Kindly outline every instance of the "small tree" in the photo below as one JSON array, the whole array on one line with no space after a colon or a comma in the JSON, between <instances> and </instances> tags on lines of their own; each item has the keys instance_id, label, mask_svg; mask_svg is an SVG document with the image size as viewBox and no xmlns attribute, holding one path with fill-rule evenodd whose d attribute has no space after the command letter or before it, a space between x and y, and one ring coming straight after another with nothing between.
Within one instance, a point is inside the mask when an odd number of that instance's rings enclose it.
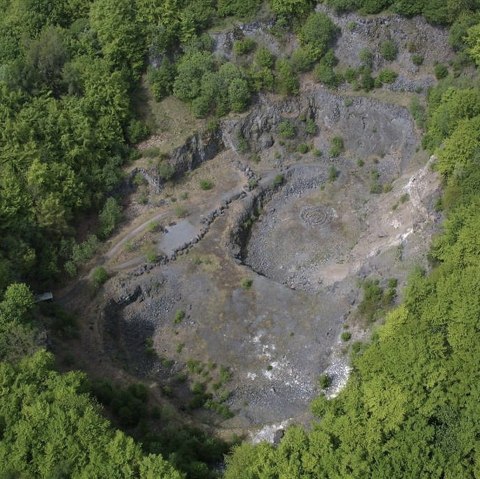
<instances>
[{"instance_id":1,"label":"small tree","mask_svg":"<svg viewBox=\"0 0 480 479\"><path fill-rule=\"evenodd\" d=\"M398 54L398 49L395 43L391 40L385 40L380 46L380 52L384 59L388 61L392 61L395 60Z\"/></svg>"},{"instance_id":2,"label":"small tree","mask_svg":"<svg viewBox=\"0 0 480 479\"><path fill-rule=\"evenodd\" d=\"M247 107L250 99L250 92L247 81L242 78L235 78L230 84L228 88L228 94L230 106L233 112L240 112L244 111Z\"/></svg>"},{"instance_id":3,"label":"small tree","mask_svg":"<svg viewBox=\"0 0 480 479\"><path fill-rule=\"evenodd\" d=\"M93 271L92 278L93 284L95 288L99 288L101 286L109 279L109 275L105 268L103 267L98 267Z\"/></svg>"},{"instance_id":4,"label":"small tree","mask_svg":"<svg viewBox=\"0 0 480 479\"><path fill-rule=\"evenodd\" d=\"M99 216L100 222L100 226L99 235L103 238L107 238L114 230L121 218L122 217L121 208L115 198L109 197L106 202Z\"/></svg>"}]
</instances>

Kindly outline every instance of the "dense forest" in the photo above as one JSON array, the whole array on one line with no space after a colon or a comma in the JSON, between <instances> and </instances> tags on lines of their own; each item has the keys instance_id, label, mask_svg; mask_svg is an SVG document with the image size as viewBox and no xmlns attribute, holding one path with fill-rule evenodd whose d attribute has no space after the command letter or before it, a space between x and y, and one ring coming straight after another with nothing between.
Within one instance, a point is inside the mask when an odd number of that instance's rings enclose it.
<instances>
[{"instance_id":1,"label":"dense forest","mask_svg":"<svg viewBox=\"0 0 480 479\"><path fill-rule=\"evenodd\" d=\"M53 2L27 0L0 0L0 223L0 451L1 477L139 477L150 478L215 477L199 459L190 469L167 448L146 447L109 425L84 373L60 373L55 370L53 356L42 348L33 291L54 283L66 275L74 277L79 267L113 231L122 214L115 191L122 179L122 166L137 158L134 145L149 134L149 127L138 118L133 100L140 80L145 77L157 100L172 94L190 105L195 116L214 120L231 112L244 112L260 90L289 95L299 93L298 75L311 69L321 82L333 88L347 80L368 91L383 81L372 78L367 66L351 78L335 70L336 61L330 47L338 32L327 16L313 11L315 3L308 0L271 0L266 6L258 0L64 0ZM402 304L390 313L369 344L356 349L352 357L353 373L345 390L332 401L320 395L311 406L317 420L309 432L299 427L290 427L279 446L240 444L227 459L226 478L307 478L384 477L447 478L480 477L480 394L479 387L480 253L480 84L475 73L468 80L447 73L429 93L423 147L438 157L435 167L443 176L444 192L440 206L446 217L443 233L434 240L430 255L432 272L413 271ZM326 4L341 12L356 10L367 15L385 10L407 16L422 15L430 22L450 27L450 40L463 64L480 63L480 2L473 0L326 0ZM219 62L212 54L211 38L204 32L227 17L252 19L264 11L273 16L278 33L294 31L301 46L287 59L276 59L268 50L258 49L250 63ZM76 229L80 217L95 216L96 231L84 239ZM239 58L253 48L246 40L234 46ZM217 453L204 453L216 462L224 451L219 445Z\"/></svg>"}]
</instances>

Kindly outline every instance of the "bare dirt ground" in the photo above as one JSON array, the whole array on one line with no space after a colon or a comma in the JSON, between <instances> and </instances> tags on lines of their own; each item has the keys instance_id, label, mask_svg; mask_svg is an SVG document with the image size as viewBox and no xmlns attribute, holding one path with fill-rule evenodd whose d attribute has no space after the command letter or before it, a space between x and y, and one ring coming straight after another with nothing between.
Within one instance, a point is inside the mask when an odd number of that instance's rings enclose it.
<instances>
[{"instance_id":1,"label":"bare dirt ground","mask_svg":"<svg viewBox=\"0 0 480 479\"><path fill-rule=\"evenodd\" d=\"M438 228L440 217L433 211L440 184L425 154L418 150L419 133L406 107L412 92L381 90L367 97L347 90L335 94L314 83L306 76L298 99L286 100L264 95L248 114L229 116L221 125L225 150L158 194L151 191L146 205L135 192L126 215L129 220L93 263L103 264L113 277L94 296L87 286L87 276L58 295L62 303L82 317L81 340L73 347L79 365L94 375L146 381L159 401L170 403L198 423L212 424L220 431L263 431L265 438L290 420L301 421L308 417L308 404L318 392L318 377L326 370L334 380L328 394L335 395L348 377L348 344L368 336L368 327L356 321L356 309L361 297L360 280L377 277L384 286L390 277L398 280L400 292L413 265L427 265L426 257L431 237ZM276 126L285 117L296 123L299 134L294 140L280 139ZM360 39L376 25L381 40L384 34L377 18L359 22L357 33ZM411 82L434 81L427 67L415 70L405 67ZM210 394L209 408L194 408L192 388ZM416 20L395 19L394 28L431 30ZM301 129L306 112L315 120L317 134L306 137ZM328 153L334 136L343 137L345 150L335 157ZM337 47L349 63L353 40L348 36ZM240 153L236 144L240 131L250 143L250 152ZM346 328L354 335L347 345L339 339ZM433 34L447 51L443 32L437 29ZM141 148L165 144L159 135ZM298 143L308 143L309 152L299 154ZM351 18L335 17L344 30ZM201 189L202 179L213 182L209 190ZM398 60L401 67L410 57L402 53ZM178 146L170 136L166 142Z\"/></svg>"}]
</instances>

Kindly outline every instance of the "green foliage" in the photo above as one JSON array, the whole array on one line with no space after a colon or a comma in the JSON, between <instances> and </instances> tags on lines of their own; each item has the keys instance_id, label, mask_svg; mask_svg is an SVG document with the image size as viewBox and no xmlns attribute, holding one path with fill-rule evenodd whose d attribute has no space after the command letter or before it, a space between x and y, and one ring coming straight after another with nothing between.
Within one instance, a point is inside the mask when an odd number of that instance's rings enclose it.
<instances>
[{"instance_id":1,"label":"green foliage","mask_svg":"<svg viewBox=\"0 0 480 479\"><path fill-rule=\"evenodd\" d=\"M327 15L323 13L318 12L310 14L306 21L300 30L299 35L301 43L311 55L313 60L318 60L326 53L330 45L334 40L337 33L337 28Z\"/></svg>"},{"instance_id":2,"label":"green foliage","mask_svg":"<svg viewBox=\"0 0 480 479\"><path fill-rule=\"evenodd\" d=\"M323 83L329 87L334 89L338 87L341 82L341 78L335 72L333 68L327 65L322 61L318 63L314 70L314 77L317 82Z\"/></svg>"},{"instance_id":3,"label":"green foliage","mask_svg":"<svg viewBox=\"0 0 480 479\"><path fill-rule=\"evenodd\" d=\"M95 288L99 288L102 285L109 279L109 275L105 268L101 267L96 267L98 268L95 268L92 274L92 281Z\"/></svg>"},{"instance_id":4,"label":"green foliage","mask_svg":"<svg viewBox=\"0 0 480 479\"><path fill-rule=\"evenodd\" d=\"M83 265L91 259L97 250L99 243L98 238L94 235L89 235L85 241L79 244L74 244L72 248L70 259L65 265L65 268L70 275L75 276L77 268Z\"/></svg>"},{"instance_id":5,"label":"green foliage","mask_svg":"<svg viewBox=\"0 0 480 479\"><path fill-rule=\"evenodd\" d=\"M287 139L294 139L297 133L295 125L290 121L288 120L282 120L278 125L277 129L278 133L282 138Z\"/></svg>"},{"instance_id":6,"label":"green foliage","mask_svg":"<svg viewBox=\"0 0 480 479\"><path fill-rule=\"evenodd\" d=\"M167 161L164 160L160 160L157 166L157 172L160 178L164 181L168 181L170 180L174 177L175 173L175 168L172 164Z\"/></svg>"},{"instance_id":7,"label":"green foliage","mask_svg":"<svg viewBox=\"0 0 480 479\"><path fill-rule=\"evenodd\" d=\"M277 174L279 175L276 175L273 182L273 186L276 187L281 186L284 182L285 180L283 175L281 174Z\"/></svg>"},{"instance_id":8,"label":"green foliage","mask_svg":"<svg viewBox=\"0 0 480 479\"><path fill-rule=\"evenodd\" d=\"M373 64L373 54L370 50L366 48L362 48L359 53L359 58L363 65L368 68L372 68Z\"/></svg>"},{"instance_id":9,"label":"green foliage","mask_svg":"<svg viewBox=\"0 0 480 479\"><path fill-rule=\"evenodd\" d=\"M449 72L448 73L448 69L445 65L441 64L437 64L434 68L434 72L437 79L438 80L440 80L447 77Z\"/></svg>"},{"instance_id":10,"label":"green foliage","mask_svg":"<svg viewBox=\"0 0 480 479\"><path fill-rule=\"evenodd\" d=\"M106 202L102 210L99 215L100 225L99 233L100 237L105 238L109 237L116 227L121 219L122 215L121 207L117 202L115 198L109 197Z\"/></svg>"},{"instance_id":11,"label":"green foliage","mask_svg":"<svg viewBox=\"0 0 480 479\"><path fill-rule=\"evenodd\" d=\"M236 16L241 18L250 16L254 14L258 9L261 3L260 0L218 0L217 9L219 16Z\"/></svg>"},{"instance_id":12,"label":"green foliage","mask_svg":"<svg viewBox=\"0 0 480 479\"><path fill-rule=\"evenodd\" d=\"M290 60L292 67L295 72L306 72L310 70L315 62L315 57L310 50L302 47L295 50L291 56Z\"/></svg>"},{"instance_id":13,"label":"green foliage","mask_svg":"<svg viewBox=\"0 0 480 479\"><path fill-rule=\"evenodd\" d=\"M423 64L424 60L424 59L423 55L417 54L413 54L411 58L414 65L419 66Z\"/></svg>"},{"instance_id":14,"label":"green foliage","mask_svg":"<svg viewBox=\"0 0 480 479\"><path fill-rule=\"evenodd\" d=\"M273 12L279 15L287 17L292 16L302 16L309 12L313 6L313 2L309 0L270 0L270 4Z\"/></svg>"},{"instance_id":15,"label":"green foliage","mask_svg":"<svg viewBox=\"0 0 480 479\"><path fill-rule=\"evenodd\" d=\"M20 283L13 283L6 289L3 299L0 303L0 360L4 361L17 362L22 359L24 355L31 354L38 349L36 338L36 332L31 323L31 321L34 305L34 299L32 293L27 285Z\"/></svg>"},{"instance_id":16,"label":"green foliage","mask_svg":"<svg viewBox=\"0 0 480 479\"><path fill-rule=\"evenodd\" d=\"M276 83L277 89L281 94L288 95L293 95L298 94L299 90L299 82L298 78L290 61L284 59L280 59L276 61Z\"/></svg>"},{"instance_id":17,"label":"green foliage","mask_svg":"<svg viewBox=\"0 0 480 479\"><path fill-rule=\"evenodd\" d=\"M179 218L185 218L189 213L188 209L185 206L181 205L176 205L174 209L175 215Z\"/></svg>"},{"instance_id":18,"label":"green foliage","mask_svg":"<svg viewBox=\"0 0 480 479\"><path fill-rule=\"evenodd\" d=\"M334 158L340 156L341 153L344 152L344 142L343 138L339 136L332 137L329 153L330 156Z\"/></svg>"},{"instance_id":19,"label":"green foliage","mask_svg":"<svg viewBox=\"0 0 480 479\"><path fill-rule=\"evenodd\" d=\"M177 64L177 76L174 83L173 90L174 95L184 101L191 101L200 96L202 83L202 78L204 74L211 72L214 68L214 59L210 53L201 51L192 51L186 53Z\"/></svg>"},{"instance_id":20,"label":"green foliage","mask_svg":"<svg viewBox=\"0 0 480 479\"><path fill-rule=\"evenodd\" d=\"M178 74L174 86L174 94L182 100L191 102L194 115L201 118L211 113L221 116L233 111L239 112L244 110L248 105L251 94L248 82L244 72L232 63L226 63L217 68L212 55L206 52L192 51L183 56L178 65Z\"/></svg>"},{"instance_id":21,"label":"green foliage","mask_svg":"<svg viewBox=\"0 0 480 479\"><path fill-rule=\"evenodd\" d=\"M138 75L143 66L143 60L145 49L145 40L143 30L140 25L135 6L129 0L96 0L92 5L90 12L91 24L96 31L105 57L110 64L120 70L124 68L136 75Z\"/></svg>"},{"instance_id":22,"label":"green foliage","mask_svg":"<svg viewBox=\"0 0 480 479\"><path fill-rule=\"evenodd\" d=\"M153 95L156 100L160 101L169 95L173 93L173 85L176 74L176 69L175 65L171 63L169 59L165 58L158 68L149 67L147 77Z\"/></svg>"},{"instance_id":23,"label":"green foliage","mask_svg":"<svg viewBox=\"0 0 480 479\"><path fill-rule=\"evenodd\" d=\"M417 124L418 127L422 129L425 127L426 121L426 113L425 108L420 102L420 101L417 97L413 97L410 104L410 111Z\"/></svg>"},{"instance_id":24,"label":"green foliage","mask_svg":"<svg viewBox=\"0 0 480 479\"><path fill-rule=\"evenodd\" d=\"M305 131L308 135L313 136L318 132L317 126L314 120L310 118L307 118L305 124Z\"/></svg>"},{"instance_id":25,"label":"green foliage","mask_svg":"<svg viewBox=\"0 0 480 479\"><path fill-rule=\"evenodd\" d=\"M375 86L375 81L371 73L371 69L367 67L366 67L362 69L359 80L359 86L364 90L367 92L372 90Z\"/></svg>"},{"instance_id":26,"label":"green foliage","mask_svg":"<svg viewBox=\"0 0 480 479\"><path fill-rule=\"evenodd\" d=\"M438 151L438 168L440 172L446 175L452 174L455 170L459 171L463 168L467 167L470 162L475 161L478 150L478 146L480 138L480 115L470 119L461 120L451 135L444 143L444 147Z\"/></svg>"},{"instance_id":27,"label":"green foliage","mask_svg":"<svg viewBox=\"0 0 480 479\"><path fill-rule=\"evenodd\" d=\"M382 42L380 46L380 53L385 60L390 61L394 61L396 58L398 54L398 49L395 43L391 40L387 40L383 42Z\"/></svg>"},{"instance_id":28,"label":"green foliage","mask_svg":"<svg viewBox=\"0 0 480 479\"><path fill-rule=\"evenodd\" d=\"M304 154L308 153L309 149L310 151L310 147L308 144L302 143L298 145L297 150L299 153Z\"/></svg>"},{"instance_id":29,"label":"green foliage","mask_svg":"<svg viewBox=\"0 0 480 479\"><path fill-rule=\"evenodd\" d=\"M320 376L319 381L319 385L321 389L326 389L331 385L332 379L328 374L324 374Z\"/></svg>"},{"instance_id":30,"label":"green foliage","mask_svg":"<svg viewBox=\"0 0 480 479\"><path fill-rule=\"evenodd\" d=\"M330 182L334 182L338 177L339 176L339 172L334 165L330 165L329 169L328 170L328 179Z\"/></svg>"},{"instance_id":31,"label":"green foliage","mask_svg":"<svg viewBox=\"0 0 480 479\"><path fill-rule=\"evenodd\" d=\"M250 53L254 51L256 47L256 42L251 38L247 37L243 39L235 41L234 45L233 46L233 50L236 55L245 55Z\"/></svg>"},{"instance_id":32,"label":"green foliage","mask_svg":"<svg viewBox=\"0 0 480 479\"><path fill-rule=\"evenodd\" d=\"M211 190L214 186L214 182L212 180L208 179L204 179L200 181L199 185L201 189L207 191L207 190Z\"/></svg>"},{"instance_id":33,"label":"green foliage","mask_svg":"<svg viewBox=\"0 0 480 479\"><path fill-rule=\"evenodd\" d=\"M61 375L53 370L53 356L41 350L16 366L0 363L0 380L3 386L1 391L0 412L2 419L2 440L0 444L0 459L3 471L13 476L36 477L58 477L59 473L67 477L160 477L180 479L181 475L159 455L144 455L139 447L133 440L122 433L111 429L106 420L101 417L98 409L85 392L86 382L83 374L74 372Z\"/></svg>"},{"instance_id":34,"label":"green foliage","mask_svg":"<svg viewBox=\"0 0 480 479\"><path fill-rule=\"evenodd\" d=\"M458 17L451 27L449 31L449 44L457 51L461 51L465 49L467 45L465 40L467 36L468 30L479 22L480 18L478 13L473 14L472 12L464 12Z\"/></svg>"},{"instance_id":35,"label":"green foliage","mask_svg":"<svg viewBox=\"0 0 480 479\"><path fill-rule=\"evenodd\" d=\"M274 67L275 63L275 57L266 47L261 47L256 50L254 57L254 62L258 67L270 69Z\"/></svg>"},{"instance_id":36,"label":"green foliage","mask_svg":"<svg viewBox=\"0 0 480 479\"><path fill-rule=\"evenodd\" d=\"M347 331L343 331L341 335L341 340L345 342L348 342L351 338L351 333Z\"/></svg>"},{"instance_id":37,"label":"green foliage","mask_svg":"<svg viewBox=\"0 0 480 479\"><path fill-rule=\"evenodd\" d=\"M185 311L181 310L177 310L174 317L174 324L179 324L185 319L186 315Z\"/></svg>"},{"instance_id":38,"label":"green foliage","mask_svg":"<svg viewBox=\"0 0 480 479\"><path fill-rule=\"evenodd\" d=\"M383 189L381 184L379 180L380 180L380 173L376 170L372 170L374 171L371 171L370 189L370 193L373 194L379 194L383 192Z\"/></svg>"},{"instance_id":39,"label":"green foliage","mask_svg":"<svg viewBox=\"0 0 480 479\"><path fill-rule=\"evenodd\" d=\"M395 71L388 69L384 69L379 72L379 73L376 79L381 85L394 83L398 76L398 75Z\"/></svg>"},{"instance_id":40,"label":"green foliage","mask_svg":"<svg viewBox=\"0 0 480 479\"><path fill-rule=\"evenodd\" d=\"M251 289L251 288L253 284L253 280L249 278L245 278L241 280L241 285L243 289L247 290Z\"/></svg>"},{"instance_id":41,"label":"green foliage","mask_svg":"<svg viewBox=\"0 0 480 479\"><path fill-rule=\"evenodd\" d=\"M480 93L478 89L472 88L460 89L448 88L444 91L441 87L431 92L431 96L436 95L438 90L440 104L429 112L428 127L428 133L423 143L429 148L433 149L441 145L445 138L451 135L462 119L470 119L480 114Z\"/></svg>"},{"instance_id":42,"label":"green foliage","mask_svg":"<svg viewBox=\"0 0 480 479\"><path fill-rule=\"evenodd\" d=\"M231 110L234 112L241 112L245 110L248 106L250 99L251 95L250 91L249 86L246 80L242 78L234 78L231 82L228 88L228 96Z\"/></svg>"}]
</instances>

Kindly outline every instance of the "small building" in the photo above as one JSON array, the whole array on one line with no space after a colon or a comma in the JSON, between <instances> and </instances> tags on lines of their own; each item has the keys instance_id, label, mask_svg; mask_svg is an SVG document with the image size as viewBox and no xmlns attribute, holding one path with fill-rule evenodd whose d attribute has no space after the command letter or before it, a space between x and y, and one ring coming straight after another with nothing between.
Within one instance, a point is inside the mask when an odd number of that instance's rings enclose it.
<instances>
[{"instance_id":1,"label":"small building","mask_svg":"<svg viewBox=\"0 0 480 479\"><path fill-rule=\"evenodd\" d=\"M53 293L51 292L46 292L35 296L35 301L36 303L48 301L52 301L53 299Z\"/></svg>"}]
</instances>

